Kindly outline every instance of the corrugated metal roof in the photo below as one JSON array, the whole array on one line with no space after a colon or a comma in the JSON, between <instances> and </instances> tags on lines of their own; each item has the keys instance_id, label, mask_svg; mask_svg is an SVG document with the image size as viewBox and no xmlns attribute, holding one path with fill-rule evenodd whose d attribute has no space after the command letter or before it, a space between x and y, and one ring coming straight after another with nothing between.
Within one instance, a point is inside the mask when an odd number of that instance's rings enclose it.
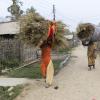
<instances>
[{"instance_id":1,"label":"corrugated metal roof","mask_svg":"<svg viewBox=\"0 0 100 100\"><path fill-rule=\"evenodd\" d=\"M4 23L0 23L0 35L7 34L15 34L19 33L19 28L20 30L18 22L6 22Z\"/></svg>"}]
</instances>

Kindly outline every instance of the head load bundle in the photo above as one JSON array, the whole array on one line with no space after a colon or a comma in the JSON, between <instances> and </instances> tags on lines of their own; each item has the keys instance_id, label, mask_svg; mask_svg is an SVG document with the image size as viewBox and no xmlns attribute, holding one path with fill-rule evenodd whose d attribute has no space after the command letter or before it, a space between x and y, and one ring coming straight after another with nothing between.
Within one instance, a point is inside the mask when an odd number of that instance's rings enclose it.
<instances>
[{"instance_id":1,"label":"head load bundle","mask_svg":"<svg viewBox=\"0 0 100 100\"><path fill-rule=\"evenodd\" d=\"M90 23L85 23L83 24L79 24L79 26L77 28L77 34L78 38L82 41L82 43L87 45L92 42L95 42L100 41L100 27L94 25Z\"/></svg>"},{"instance_id":2,"label":"head load bundle","mask_svg":"<svg viewBox=\"0 0 100 100\"><path fill-rule=\"evenodd\" d=\"M90 37L94 32L95 31L95 27L91 24L89 23L85 23L83 24L79 24L79 26L77 28L77 35L80 40L83 39Z\"/></svg>"},{"instance_id":3,"label":"head load bundle","mask_svg":"<svg viewBox=\"0 0 100 100\"><path fill-rule=\"evenodd\" d=\"M26 41L24 42L34 47L40 47L41 44L46 42L43 41L47 41L49 43L53 43L53 47L55 48L64 46L68 46L65 44L67 44L66 37L65 39L63 32L63 28L66 26L61 25L63 24L59 22L55 22L44 19L43 17L36 12L34 11L30 11L32 12L28 12L20 18L20 34L21 40L22 40ZM50 38L53 38L53 42L50 41ZM52 34L53 31L56 34Z\"/></svg>"},{"instance_id":4,"label":"head load bundle","mask_svg":"<svg viewBox=\"0 0 100 100\"><path fill-rule=\"evenodd\" d=\"M82 23L84 24L79 24L79 26L77 28L77 34L78 38L83 42L81 43L85 46L88 46L95 31L95 29L94 25L93 25L89 23Z\"/></svg>"}]
</instances>

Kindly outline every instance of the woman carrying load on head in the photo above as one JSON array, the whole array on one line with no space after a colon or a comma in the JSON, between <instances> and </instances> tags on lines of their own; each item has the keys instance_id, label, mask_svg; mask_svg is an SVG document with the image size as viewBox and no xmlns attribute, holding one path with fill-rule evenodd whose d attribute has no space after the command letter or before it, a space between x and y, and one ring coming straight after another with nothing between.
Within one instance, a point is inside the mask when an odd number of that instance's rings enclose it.
<instances>
[{"instance_id":1,"label":"woman carrying load on head","mask_svg":"<svg viewBox=\"0 0 100 100\"><path fill-rule=\"evenodd\" d=\"M88 58L88 66L90 71L91 69L92 66L95 70L95 65L96 53L96 43L94 42L90 42L88 46L87 54Z\"/></svg>"},{"instance_id":2,"label":"woman carrying load on head","mask_svg":"<svg viewBox=\"0 0 100 100\"><path fill-rule=\"evenodd\" d=\"M88 60L88 64L89 70L91 70L92 65L94 69L95 68L95 64L96 54L96 42L100 40L98 39L100 32L100 27L98 32L98 28L93 25L89 23L83 23L85 24L80 24L77 29L78 34L77 35L78 37L81 41L83 46L87 46L87 52Z\"/></svg>"},{"instance_id":3,"label":"woman carrying load on head","mask_svg":"<svg viewBox=\"0 0 100 100\"><path fill-rule=\"evenodd\" d=\"M40 46L41 48L42 53L41 58L41 66L42 76L46 79L46 83L48 87L52 85L54 72L54 69L51 57L52 44L54 40L55 29L55 25L54 27L55 23L51 22L49 27L47 40L43 41L42 45Z\"/></svg>"}]
</instances>

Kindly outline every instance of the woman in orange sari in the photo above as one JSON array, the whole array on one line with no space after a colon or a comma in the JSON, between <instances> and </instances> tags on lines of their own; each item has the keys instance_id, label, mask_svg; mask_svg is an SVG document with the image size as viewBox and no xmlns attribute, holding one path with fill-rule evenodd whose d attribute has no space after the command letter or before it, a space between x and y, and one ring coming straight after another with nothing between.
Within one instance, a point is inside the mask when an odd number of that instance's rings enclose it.
<instances>
[{"instance_id":1,"label":"woman in orange sari","mask_svg":"<svg viewBox=\"0 0 100 100\"><path fill-rule=\"evenodd\" d=\"M50 86L52 85L54 72L53 64L51 58L51 44L46 40L42 43L41 48L42 53L41 56L41 67L42 75L46 80L47 85Z\"/></svg>"},{"instance_id":2,"label":"woman in orange sari","mask_svg":"<svg viewBox=\"0 0 100 100\"><path fill-rule=\"evenodd\" d=\"M54 70L53 64L51 58L51 54L52 44L54 40L55 28L55 22L51 22L49 27L47 40L44 41L41 46L42 55L41 56L41 67L42 75L46 80L46 82L48 86L52 85L53 80Z\"/></svg>"}]
</instances>

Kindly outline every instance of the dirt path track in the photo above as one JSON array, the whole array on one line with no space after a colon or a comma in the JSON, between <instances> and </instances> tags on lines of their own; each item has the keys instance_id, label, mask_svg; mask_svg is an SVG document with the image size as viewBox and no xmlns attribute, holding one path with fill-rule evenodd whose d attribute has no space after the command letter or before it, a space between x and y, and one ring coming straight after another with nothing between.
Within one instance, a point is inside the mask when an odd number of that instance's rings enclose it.
<instances>
[{"instance_id":1,"label":"dirt path track","mask_svg":"<svg viewBox=\"0 0 100 100\"><path fill-rule=\"evenodd\" d=\"M61 70L59 74L55 77L55 81L54 86L56 83L59 87L59 89L57 90L54 89L53 86L49 88L46 88L45 89L43 80L37 81L32 83L24 90L20 96L15 99L18 100L100 100L100 59L98 58L97 57L96 65L96 69L91 71L88 71L87 63L87 59L86 54L87 54L86 50L87 49L82 46L79 46L74 50L72 54L72 58L69 64Z\"/></svg>"}]
</instances>

